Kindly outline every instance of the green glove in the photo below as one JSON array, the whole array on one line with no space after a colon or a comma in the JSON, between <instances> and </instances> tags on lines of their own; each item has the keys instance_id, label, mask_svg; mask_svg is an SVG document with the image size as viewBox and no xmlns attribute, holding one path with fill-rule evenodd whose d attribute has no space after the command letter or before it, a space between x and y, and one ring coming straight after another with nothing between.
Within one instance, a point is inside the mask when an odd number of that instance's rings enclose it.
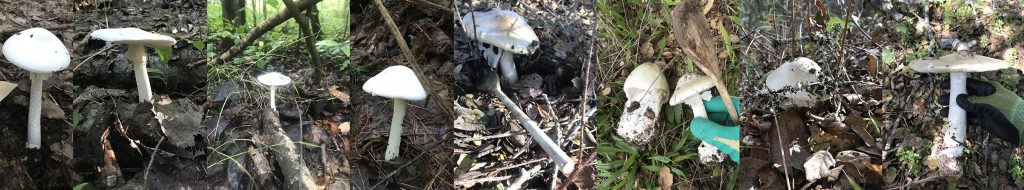
<instances>
[{"instance_id":1,"label":"green glove","mask_svg":"<svg viewBox=\"0 0 1024 190\"><path fill-rule=\"evenodd\" d=\"M728 155L734 162L739 163L739 149L740 127L734 124L726 111L726 107L721 97L715 97L710 100L704 102L709 118L694 118L690 123L690 127L691 133L699 139L714 146L724 153ZM732 101L737 111L739 111L740 102L738 98L733 97ZM730 126L724 126L719 123L724 123Z\"/></svg>"},{"instance_id":2,"label":"green glove","mask_svg":"<svg viewBox=\"0 0 1024 190\"><path fill-rule=\"evenodd\" d=\"M990 81L982 81L968 78L967 83L967 93L957 96L956 103L967 112L967 121L970 126L979 126L998 138L1016 145L1020 145L1020 140L1024 138L1020 132L1024 126L1024 101L1018 95L1004 87L998 83ZM944 87L948 86L947 82Z\"/></svg>"}]
</instances>

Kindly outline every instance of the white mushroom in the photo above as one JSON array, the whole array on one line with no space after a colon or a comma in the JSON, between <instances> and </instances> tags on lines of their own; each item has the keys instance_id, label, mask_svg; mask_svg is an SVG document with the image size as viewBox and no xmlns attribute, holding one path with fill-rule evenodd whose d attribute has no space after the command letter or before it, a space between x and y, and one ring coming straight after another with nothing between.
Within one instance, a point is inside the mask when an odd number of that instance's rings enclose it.
<instances>
[{"instance_id":1,"label":"white mushroom","mask_svg":"<svg viewBox=\"0 0 1024 190\"><path fill-rule=\"evenodd\" d=\"M40 119L41 115L41 102L43 81L49 77L53 71L54 72L65 69L70 64L70 56L68 51L64 44L52 33L45 29L39 28L34 28L22 31L8 38L3 46L2 52L5 58L19 67L29 71L29 75L31 82L28 127L28 135L26 147L30 149L36 149L40 147L41 143Z\"/></svg>"},{"instance_id":2,"label":"white mushroom","mask_svg":"<svg viewBox=\"0 0 1024 190\"><path fill-rule=\"evenodd\" d=\"M818 76L820 76L821 67L812 60L805 57L799 57L794 60L783 64L768 74L765 82L769 90L773 91L779 91L789 87L798 90L794 91L787 91L780 94L791 99L796 106L808 107L813 106L815 102L821 100L821 97L810 93L801 86L811 83L818 82Z\"/></svg>"},{"instance_id":3,"label":"white mushroom","mask_svg":"<svg viewBox=\"0 0 1024 190\"><path fill-rule=\"evenodd\" d=\"M684 102L689 106L690 106L695 118L707 118L707 113L704 107L703 100L712 98L710 96L702 97L703 92L706 92L714 86L714 80L709 77L697 74L685 74L678 79L674 92L669 101L670 105L674 106ZM707 95L711 95L708 92Z\"/></svg>"},{"instance_id":4,"label":"white mushroom","mask_svg":"<svg viewBox=\"0 0 1024 190\"><path fill-rule=\"evenodd\" d=\"M1006 61L973 54L965 51L962 51L937 58L927 58L911 61L910 68L918 72L935 73L950 73L950 92L948 114L948 125L943 135L943 139L940 144L934 144L930 158L930 165L937 165L941 168L947 171L960 171L955 158L962 154L966 131L966 112L956 102L956 97L960 94L966 94L966 80L968 72L980 72L993 71L1007 68L1010 66Z\"/></svg>"},{"instance_id":5,"label":"white mushroom","mask_svg":"<svg viewBox=\"0 0 1024 190\"><path fill-rule=\"evenodd\" d=\"M291 78L282 74L278 72L270 72L264 74L257 77L257 80L261 83L268 86L270 90L270 107L276 111L276 103L275 99L276 95L275 91L278 86L282 86L287 84L291 82Z\"/></svg>"},{"instance_id":6,"label":"white mushroom","mask_svg":"<svg viewBox=\"0 0 1024 190\"><path fill-rule=\"evenodd\" d=\"M146 67L147 62L147 58L145 50L145 46L160 48L169 47L175 44L176 40L171 37L152 33L136 28L115 28L113 29L102 29L91 32L90 37L116 44L124 44L128 45L128 50L126 53L126 58L133 63L133 67L135 74L140 102L152 102L152 92Z\"/></svg>"},{"instance_id":7,"label":"white mushroom","mask_svg":"<svg viewBox=\"0 0 1024 190\"><path fill-rule=\"evenodd\" d=\"M387 148L385 154L385 160L390 161L398 156L402 131L402 124L405 113L406 101L420 101L425 99L427 95L423 87L413 71L409 67L400 66L392 66L385 69L378 74L368 80L363 84L362 89L370 94L393 99L394 103L394 113L392 119Z\"/></svg>"},{"instance_id":8,"label":"white mushroom","mask_svg":"<svg viewBox=\"0 0 1024 190\"><path fill-rule=\"evenodd\" d=\"M666 66L662 64L650 63L644 63L634 69L627 78L623 86L627 99L622 116L619 121L616 131L623 139L630 143L637 144L642 144L647 142L652 135L653 126L661 110L662 104L666 103L669 92L667 81L662 71Z\"/></svg>"},{"instance_id":9,"label":"white mushroom","mask_svg":"<svg viewBox=\"0 0 1024 190\"><path fill-rule=\"evenodd\" d=\"M513 11L494 9L493 10L482 12L472 12L463 16L460 21L463 23L463 28L469 38L479 41L478 48L482 51L485 58L489 61L492 68L499 67L507 82L514 83L518 80L518 75L514 61L514 54L532 54L539 46L538 38L534 31L528 24L526 19Z\"/></svg>"}]
</instances>

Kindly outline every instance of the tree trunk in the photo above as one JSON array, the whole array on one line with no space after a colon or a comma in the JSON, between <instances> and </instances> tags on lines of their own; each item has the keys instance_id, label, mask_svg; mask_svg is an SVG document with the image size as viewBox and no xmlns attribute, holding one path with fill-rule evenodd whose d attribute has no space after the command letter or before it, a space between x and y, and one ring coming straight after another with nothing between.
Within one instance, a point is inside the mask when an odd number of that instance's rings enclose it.
<instances>
[{"instance_id":1,"label":"tree trunk","mask_svg":"<svg viewBox=\"0 0 1024 190\"><path fill-rule=\"evenodd\" d=\"M315 6L308 9L305 13L305 15L309 20L310 27L314 40L318 41L321 40L321 33L322 35L321 25L319 17L319 12L318 8Z\"/></svg>"}]
</instances>

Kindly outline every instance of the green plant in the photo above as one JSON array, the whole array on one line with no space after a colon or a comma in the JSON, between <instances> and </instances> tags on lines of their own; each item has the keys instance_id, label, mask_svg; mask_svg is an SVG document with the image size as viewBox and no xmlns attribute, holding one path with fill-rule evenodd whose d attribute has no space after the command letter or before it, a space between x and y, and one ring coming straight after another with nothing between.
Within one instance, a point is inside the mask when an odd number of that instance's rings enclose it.
<instances>
[{"instance_id":1,"label":"green plant","mask_svg":"<svg viewBox=\"0 0 1024 190\"><path fill-rule=\"evenodd\" d=\"M1012 164L1013 163L1015 163L1009 172L1011 175L1015 183L1019 185L1024 183L1024 168L1018 163L1021 163L1022 159L1023 158L1019 155L1014 155Z\"/></svg>"},{"instance_id":2,"label":"green plant","mask_svg":"<svg viewBox=\"0 0 1024 190\"><path fill-rule=\"evenodd\" d=\"M906 171L912 174L916 173L915 171L920 162L921 158L920 154L914 149L916 148L910 147L909 149L905 147L901 147L897 153L897 156L900 162L903 166L901 167L907 169Z\"/></svg>"}]
</instances>

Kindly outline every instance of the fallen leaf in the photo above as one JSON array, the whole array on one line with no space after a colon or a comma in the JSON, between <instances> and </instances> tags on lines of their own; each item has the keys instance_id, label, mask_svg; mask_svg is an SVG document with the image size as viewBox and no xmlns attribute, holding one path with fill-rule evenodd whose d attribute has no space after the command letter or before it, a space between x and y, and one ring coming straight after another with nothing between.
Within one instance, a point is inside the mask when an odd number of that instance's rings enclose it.
<instances>
[{"instance_id":1,"label":"fallen leaf","mask_svg":"<svg viewBox=\"0 0 1024 190\"><path fill-rule=\"evenodd\" d=\"M348 122L344 122L339 125L338 126L338 132L343 135L347 135L349 133L350 129L350 123Z\"/></svg>"},{"instance_id":2,"label":"fallen leaf","mask_svg":"<svg viewBox=\"0 0 1024 190\"><path fill-rule=\"evenodd\" d=\"M334 85L329 88L329 93L333 96L339 100L344 104L342 105L349 105L350 101L350 96L346 93L342 92L338 90L338 86Z\"/></svg>"},{"instance_id":3,"label":"fallen leaf","mask_svg":"<svg viewBox=\"0 0 1024 190\"><path fill-rule=\"evenodd\" d=\"M17 84L4 81L0 81L0 101L1 101L12 91L17 87Z\"/></svg>"},{"instance_id":4,"label":"fallen leaf","mask_svg":"<svg viewBox=\"0 0 1024 190\"><path fill-rule=\"evenodd\" d=\"M661 189L665 190L669 190L672 189L671 186L673 183L673 176L670 170L667 166L662 166L661 170L659 172L659 182Z\"/></svg>"},{"instance_id":5,"label":"fallen leaf","mask_svg":"<svg viewBox=\"0 0 1024 190\"><path fill-rule=\"evenodd\" d=\"M44 100L42 104L42 115L47 118L54 119L62 119L66 118L65 113L55 101L52 97L47 94L46 93L46 98L44 98Z\"/></svg>"},{"instance_id":6,"label":"fallen leaf","mask_svg":"<svg viewBox=\"0 0 1024 190\"><path fill-rule=\"evenodd\" d=\"M876 75L878 66L878 59L876 56L872 55L869 54L867 57L867 69L871 76L872 74L872 76Z\"/></svg>"}]
</instances>

